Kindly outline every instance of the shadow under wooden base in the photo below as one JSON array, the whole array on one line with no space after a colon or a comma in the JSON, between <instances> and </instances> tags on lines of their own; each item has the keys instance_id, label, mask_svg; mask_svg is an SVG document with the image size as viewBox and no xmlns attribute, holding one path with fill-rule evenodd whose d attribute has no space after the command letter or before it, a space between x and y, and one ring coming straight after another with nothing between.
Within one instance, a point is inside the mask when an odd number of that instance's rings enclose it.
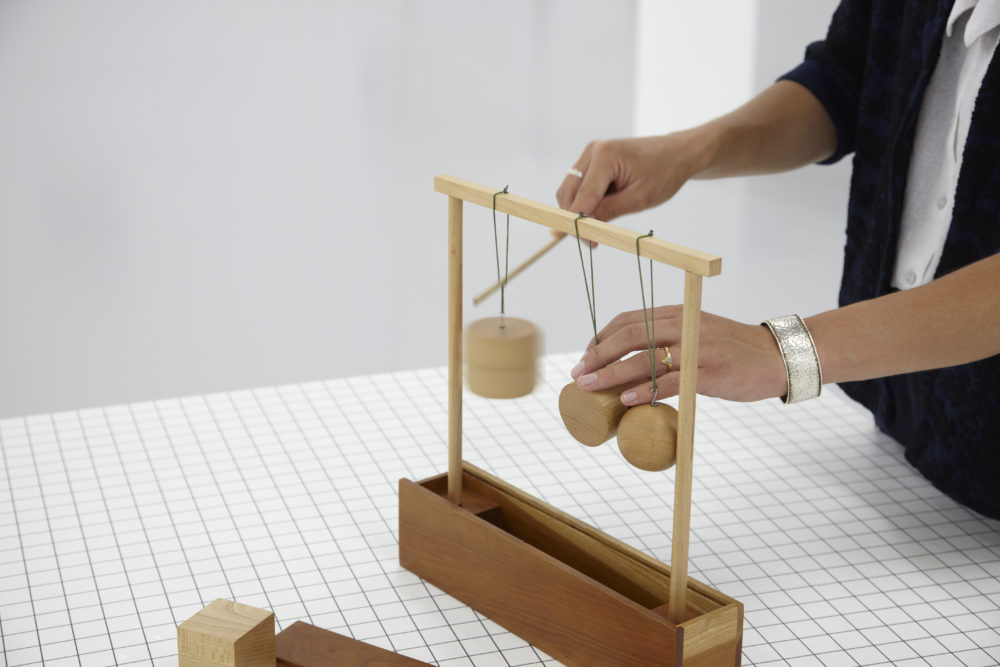
<instances>
[{"instance_id":1,"label":"shadow under wooden base","mask_svg":"<svg viewBox=\"0 0 1000 667\"><path fill-rule=\"evenodd\" d=\"M448 501L446 474L418 482L400 479L400 564L567 665L709 667L741 664L743 604L689 577L685 621L676 625L668 619L670 567L463 461L463 490L461 507Z\"/></svg>"}]
</instances>

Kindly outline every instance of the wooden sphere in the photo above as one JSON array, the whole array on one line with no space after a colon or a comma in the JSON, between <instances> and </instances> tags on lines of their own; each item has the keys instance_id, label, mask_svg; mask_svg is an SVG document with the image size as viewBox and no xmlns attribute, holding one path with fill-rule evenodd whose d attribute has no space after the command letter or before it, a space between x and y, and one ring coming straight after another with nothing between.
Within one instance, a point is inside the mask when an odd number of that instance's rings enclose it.
<instances>
[{"instance_id":1,"label":"wooden sphere","mask_svg":"<svg viewBox=\"0 0 1000 667\"><path fill-rule=\"evenodd\" d=\"M473 321L465 331L466 377L469 389L478 395L489 398L514 398L530 394L535 386L540 338L537 328L526 320L509 317L504 317L504 327L500 328L500 317L494 317Z\"/></svg>"},{"instance_id":2,"label":"wooden sphere","mask_svg":"<svg viewBox=\"0 0 1000 667\"><path fill-rule=\"evenodd\" d=\"M678 413L676 409L666 403L657 403L630 407L618 424L618 440L619 448L624 457L631 465L646 471L663 471L674 465L676 457L676 448Z\"/></svg>"},{"instance_id":3,"label":"wooden sphere","mask_svg":"<svg viewBox=\"0 0 1000 667\"><path fill-rule=\"evenodd\" d=\"M574 381L562 388L559 399L559 411L566 428L573 437L584 445L594 447L602 444L614 436L619 426L619 421L629 408L620 402L621 387L592 391L584 391Z\"/></svg>"}]
</instances>

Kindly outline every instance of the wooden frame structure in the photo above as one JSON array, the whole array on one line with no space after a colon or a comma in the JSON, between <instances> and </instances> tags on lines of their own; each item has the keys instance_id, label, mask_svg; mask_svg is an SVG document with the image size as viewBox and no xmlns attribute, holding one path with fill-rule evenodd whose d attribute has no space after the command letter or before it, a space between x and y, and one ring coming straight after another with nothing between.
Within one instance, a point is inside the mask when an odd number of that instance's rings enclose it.
<instances>
[{"instance_id":1,"label":"wooden frame structure","mask_svg":"<svg viewBox=\"0 0 1000 667\"><path fill-rule=\"evenodd\" d=\"M654 238L642 241L639 255L685 271L677 446L671 567L667 566L462 461L462 314L463 202L493 208L496 189L448 176L437 176L434 190L449 196L449 398L448 473L419 482L400 480L400 564L569 665L664 665L702 667L741 663L743 605L687 576L692 480L696 385L702 278L721 273L721 258ZM510 194L496 197L495 210L569 234L575 234L575 214ZM579 237L635 255L636 232L588 218L579 219Z\"/></svg>"}]
</instances>

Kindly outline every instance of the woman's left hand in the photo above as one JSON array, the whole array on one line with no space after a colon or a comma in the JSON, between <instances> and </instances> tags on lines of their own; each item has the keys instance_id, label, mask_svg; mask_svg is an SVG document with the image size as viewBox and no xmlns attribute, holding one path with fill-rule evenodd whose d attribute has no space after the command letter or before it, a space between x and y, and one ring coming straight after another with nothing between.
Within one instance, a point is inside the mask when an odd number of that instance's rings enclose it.
<instances>
[{"instance_id":1,"label":"woman's left hand","mask_svg":"<svg viewBox=\"0 0 1000 667\"><path fill-rule=\"evenodd\" d=\"M707 313L701 313L697 389L700 394L737 401L752 401L786 395L787 385L784 364L777 344L767 327L745 324ZM621 397L622 403L631 406L647 403L651 400L652 381L645 323L642 310L620 313L598 335L598 345L591 341L580 362L570 373L580 388L589 391L625 385ZM657 399L678 395L683 344L681 337L682 306L663 306L655 309L652 316L655 324L655 357ZM669 348L672 364L670 370L664 363L664 346ZM623 358L632 351L640 353Z\"/></svg>"}]
</instances>

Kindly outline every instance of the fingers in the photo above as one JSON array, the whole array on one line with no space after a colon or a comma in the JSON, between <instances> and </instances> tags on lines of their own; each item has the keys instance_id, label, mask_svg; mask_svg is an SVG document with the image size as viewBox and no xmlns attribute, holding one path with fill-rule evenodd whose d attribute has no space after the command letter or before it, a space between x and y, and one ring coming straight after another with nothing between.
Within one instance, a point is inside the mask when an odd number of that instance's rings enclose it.
<instances>
[{"instance_id":1,"label":"fingers","mask_svg":"<svg viewBox=\"0 0 1000 667\"><path fill-rule=\"evenodd\" d=\"M680 344L670 345L670 353L673 358L671 365L664 364L666 354L662 346L654 349L652 359L652 370L649 350L642 350L628 357L591 371L579 370L585 362L573 369L572 374L580 388L589 391L600 390L622 385L632 384L641 382L643 378L650 379L653 371L659 376L675 373L679 370Z\"/></svg>"},{"instance_id":2,"label":"fingers","mask_svg":"<svg viewBox=\"0 0 1000 667\"><path fill-rule=\"evenodd\" d=\"M591 217L605 221L609 220L624 208L616 195L615 182L621 171L619 152L612 146L613 142L590 142L572 168L578 171L580 175L568 171L557 191L556 196L560 208L574 212L582 212Z\"/></svg>"},{"instance_id":3,"label":"fingers","mask_svg":"<svg viewBox=\"0 0 1000 667\"><path fill-rule=\"evenodd\" d=\"M621 402L629 407L633 407L638 405L649 404L654 398L652 381L647 381L623 391L620 398ZM657 377L656 384L655 400L661 400L679 395L680 374L676 371Z\"/></svg>"},{"instance_id":4,"label":"fingers","mask_svg":"<svg viewBox=\"0 0 1000 667\"><path fill-rule=\"evenodd\" d=\"M567 173L557 191L556 196L558 205L565 210L583 213L583 209L573 208L574 201L589 168L592 153L595 142L590 142L572 168L568 169ZM583 241L592 248L596 248L598 244L592 241ZM555 231L551 233L557 238L566 235L562 232Z\"/></svg>"},{"instance_id":5,"label":"fingers","mask_svg":"<svg viewBox=\"0 0 1000 667\"><path fill-rule=\"evenodd\" d=\"M556 197L559 207L565 210L574 211L580 211L571 207L581 186L582 178L568 171L557 190ZM574 164L572 168L586 175L589 168L592 153L595 142L591 142L585 148L582 154Z\"/></svg>"},{"instance_id":6,"label":"fingers","mask_svg":"<svg viewBox=\"0 0 1000 667\"><path fill-rule=\"evenodd\" d=\"M642 309L620 313L607 324L598 334L598 340L602 342L617 333L623 328L637 324L645 324L646 317ZM662 321L676 320L679 327L683 306L674 305L656 307L652 312L652 316L656 322L656 327ZM588 351L595 344L592 339L587 347ZM659 339L659 330L656 335Z\"/></svg>"},{"instance_id":7,"label":"fingers","mask_svg":"<svg viewBox=\"0 0 1000 667\"><path fill-rule=\"evenodd\" d=\"M587 391L624 387L616 390L622 403L629 406L641 405L652 400L649 390L655 382L659 399L678 395L684 345L680 338L681 324L680 307L664 306L654 312L656 344L652 370L646 340L646 327L640 310L620 314L598 334L599 343L590 345L571 374L580 388ZM742 323L702 312L697 350L697 392L705 395L740 401L753 401L783 395L787 390L787 374L778 349L770 333L760 326ZM665 363L664 345L669 346L670 364Z\"/></svg>"},{"instance_id":8,"label":"fingers","mask_svg":"<svg viewBox=\"0 0 1000 667\"><path fill-rule=\"evenodd\" d=\"M598 220L609 221L621 215L641 210L649 204L643 204L642 189L634 186L642 179L644 170L636 161L627 141L612 140L591 143L587 148L588 165L576 189L569 210L581 211Z\"/></svg>"},{"instance_id":9,"label":"fingers","mask_svg":"<svg viewBox=\"0 0 1000 667\"><path fill-rule=\"evenodd\" d=\"M609 221L622 215L639 210L639 208L634 206L630 206L630 199L632 199L627 192L618 192L610 191L593 207L592 216L596 219L604 221ZM613 190L614 184L611 185Z\"/></svg>"},{"instance_id":10,"label":"fingers","mask_svg":"<svg viewBox=\"0 0 1000 667\"><path fill-rule=\"evenodd\" d=\"M591 217L606 221L611 218L597 216L596 210L614 183L615 175L612 165L592 161L588 170L584 172L584 177L580 181L568 210L578 212L582 212Z\"/></svg>"}]
</instances>

